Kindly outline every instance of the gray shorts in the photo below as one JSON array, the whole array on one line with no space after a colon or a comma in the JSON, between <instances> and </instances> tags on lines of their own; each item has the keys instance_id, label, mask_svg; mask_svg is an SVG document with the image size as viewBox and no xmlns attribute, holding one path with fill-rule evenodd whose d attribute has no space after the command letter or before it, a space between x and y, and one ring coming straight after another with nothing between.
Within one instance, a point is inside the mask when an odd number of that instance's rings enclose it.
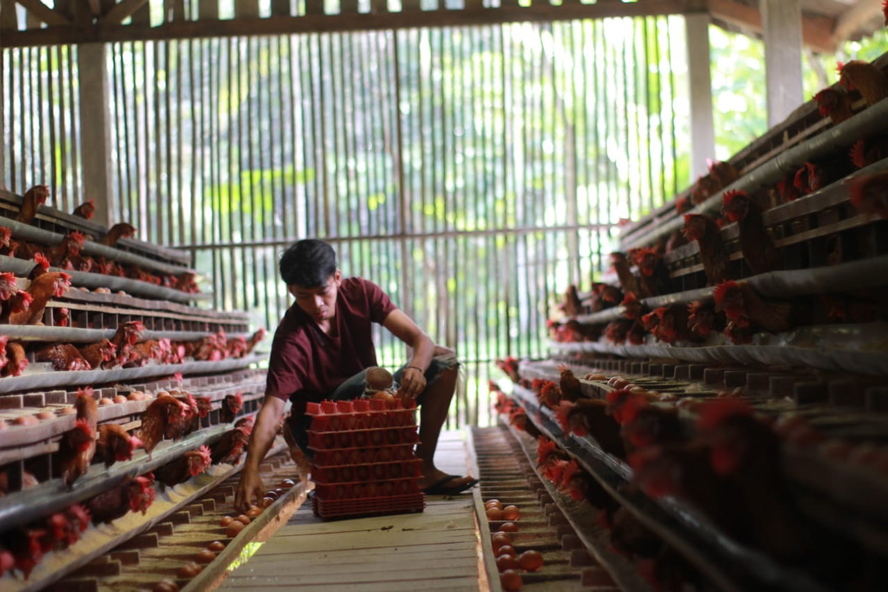
<instances>
[{"instance_id":1,"label":"gray shorts","mask_svg":"<svg viewBox=\"0 0 888 592\"><path fill-rule=\"evenodd\" d=\"M366 369L343 381L325 400L352 400L361 397L365 390L365 383ZM443 372L457 366L458 362L455 356L434 356L424 374L427 383L426 388L432 385ZM306 415L290 424L295 440L300 447L310 458L313 456L312 451L308 449L308 439L307 432L311 424L311 417ZM398 369L393 375L395 384L399 384L407 365L405 364ZM416 400L419 405L423 403L424 392L418 395Z\"/></svg>"}]
</instances>

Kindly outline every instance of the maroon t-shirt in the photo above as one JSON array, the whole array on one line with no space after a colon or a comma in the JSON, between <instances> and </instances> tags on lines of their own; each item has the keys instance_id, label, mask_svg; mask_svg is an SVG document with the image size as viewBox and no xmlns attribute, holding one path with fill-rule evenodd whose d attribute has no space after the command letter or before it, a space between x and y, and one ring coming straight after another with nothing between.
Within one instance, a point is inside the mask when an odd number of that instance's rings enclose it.
<instances>
[{"instance_id":1,"label":"maroon t-shirt","mask_svg":"<svg viewBox=\"0 0 888 592\"><path fill-rule=\"evenodd\" d=\"M294 302L275 331L267 377L266 394L293 402L293 413L298 415L304 412L306 402L321 400L343 382L365 368L378 365L372 340L372 321L381 324L396 307L380 287L369 281L357 277L344 279L338 290L334 322L338 329L338 338L333 338L322 332L313 319Z\"/></svg>"}]
</instances>

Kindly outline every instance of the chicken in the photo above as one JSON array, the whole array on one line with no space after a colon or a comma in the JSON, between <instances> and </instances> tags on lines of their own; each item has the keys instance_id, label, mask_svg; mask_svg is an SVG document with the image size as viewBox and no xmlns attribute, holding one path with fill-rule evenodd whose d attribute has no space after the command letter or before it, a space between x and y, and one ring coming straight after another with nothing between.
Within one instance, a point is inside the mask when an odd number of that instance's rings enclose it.
<instances>
[{"instance_id":1,"label":"chicken","mask_svg":"<svg viewBox=\"0 0 888 592\"><path fill-rule=\"evenodd\" d=\"M234 395L226 395L223 400L220 410L221 414L220 418L223 423L229 423L235 420L238 414L243 407L243 401L242 394L238 393Z\"/></svg>"},{"instance_id":2,"label":"chicken","mask_svg":"<svg viewBox=\"0 0 888 592\"><path fill-rule=\"evenodd\" d=\"M747 517L757 546L782 561L791 561L802 558L811 544L801 531L802 520L797 511L797 504L791 495L783 474L782 451L779 438L770 427L755 418L747 404L740 400L727 398L707 403L701 408L697 423L698 432L711 449L710 462L715 473L726 478L742 497Z\"/></svg>"},{"instance_id":3,"label":"chicken","mask_svg":"<svg viewBox=\"0 0 888 592\"><path fill-rule=\"evenodd\" d=\"M608 324L605 330L605 338L612 343L617 344L625 343L629 329L634 325L634 322L629 320L618 320Z\"/></svg>"},{"instance_id":4,"label":"chicken","mask_svg":"<svg viewBox=\"0 0 888 592\"><path fill-rule=\"evenodd\" d=\"M100 239L97 243L112 247L114 247L120 239L135 236L136 230L131 224L123 222L125 223L119 223L110 228L107 234Z\"/></svg>"},{"instance_id":5,"label":"chicken","mask_svg":"<svg viewBox=\"0 0 888 592\"><path fill-rule=\"evenodd\" d=\"M7 323L15 325L28 325L41 324L46 305L51 298L63 296L66 290L70 285L70 276L62 272L51 272L40 276L31 282L27 292L32 299L29 307L18 312L11 312L8 316Z\"/></svg>"},{"instance_id":6,"label":"chicken","mask_svg":"<svg viewBox=\"0 0 888 592\"><path fill-rule=\"evenodd\" d=\"M145 330L144 324L139 321L129 321L119 326L111 341L116 350L116 359L118 364L122 364L128 359L130 351L134 345L138 342Z\"/></svg>"},{"instance_id":7,"label":"chicken","mask_svg":"<svg viewBox=\"0 0 888 592\"><path fill-rule=\"evenodd\" d=\"M127 358L121 362L124 367L137 367L146 365L151 360L155 360L162 364L165 352L159 341L155 340L144 340L133 345L129 348Z\"/></svg>"},{"instance_id":8,"label":"chicken","mask_svg":"<svg viewBox=\"0 0 888 592\"><path fill-rule=\"evenodd\" d=\"M267 333L265 327L261 327L256 331L252 335L247 341L246 347L244 355L251 353L260 342L263 341Z\"/></svg>"},{"instance_id":9,"label":"chicken","mask_svg":"<svg viewBox=\"0 0 888 592\"><path fill-rule=\"evenodd\" d=\"M643 297L638 278L631 272L629 260L625 254L620 252L611 253L611 261L614 269L618 277L621 289L625 293L631 292L635 294Z\"/></svg>"},{"instance_id":10,"label":"chicken","mask_svg":"<svg viewBox=\"0 0 888 592\"><path fill-rule=\"evenodd\" d=\"M708 337L712 331L720 332L724 327L724 315L720 315L716 313L713 302L709 301L704 302L700 301L696 301L688 305L688 326L692 332L704 339Z\"/></svg>"},{"instance_id":11,"label":"chicken","mask_svg":"<svg viewBox=\"0 0 888 592\"><path fill-rule=\"evenodd\" d=\"M107 491L92 498L85 503L91 515L94 524L110 523L130 512L141 512L143 516L156 497L153 477L149 474L126 480L122 483Z\"/></svg>"},{"instance_id":12,"label":"chicken","mask_svg":"<svg viewBox=\"0 0 888 592\"><path fill-rule=\"evenodd\" d=\"M761 207L755 202L743 191L733 191L724 193L723 200L724 212L732 222L738 222L739 242L744 259L754 274L759 274L784 269L783 256L775 246L765 226Z\"/></svg>"},{"instance_id":13,"label":"chicken","mask_svg":"<svg viewBox=\"0 0 888 592\"><path fill-rule=\"evenodd\" d=\"M538 441L537 466L545 477L554 482L560 480L561 474L561 470L556 470L556 462L569 460L569 456L559 448L556 443L543 436L539 436Z\"/></svg>"},{"instance_id":14,"label":"chicken","mask_svg":"<svg viewBox=\"0 0 888 592\"><path fill-rule=\"evenodd\" d=\"M583 398L573 403L569 401L562 401L559 405L557 412L558 419L564 431L568 433L573 433L579 436L591 436L596 440L603 451L618 458L625 458L625 451L621 437L619 425L607 414L608 403L600 399L587 399Z\"/></svg>"},{"instance_id":15,"label":"chicken","mask_svg":"<svg viewBox=\"0 0 888 592\"><path fill-rule=\"evenodd\" d=\"M249 441L249 438L242 428L236 428L224 433L220 439L211 449L211 456L212 464L226 463L227 464L236 464L243 453Z\"/></svg>"},{"instance_id":16,"label":"chicken","mask_svg":"<svg viewBox=\"0 0 888 592\"><path fill-rule=\"evenodd\" d=\"M595 290L600 306L599 310L611 308L618 305L624 298L624 294L620 289L605 283L593 283L593 290Z\"/></svg>"},{"instance_id":17,"label":"chicken","mask_svg":"<svg viewBox=\"0 0 888 592\"><path fill-rule=\"evenodd\" d=\"M60 327L65 327L69 326L70 322L70 313L67 307L63 307L52 309L53 315L53 325Z\"/></svg>"},{"instance_id":18,"label":"chicken","mask_svg":"<svg viewBox=\"0 0 888 592\"><path fill-rule=\"evenodd\" d=\"M801 196L794 183L794 176L790 176L780 181L776 184L776 191L780 198L779 203L785 203L796 200Z\"/></svg>"},{"instance_id":19,"label":"chicken","mask_svg":"<svg viewBox=\"0 0 888 592\"><path fill-rule=\"evenodd\" d=\"M855 143L849 154L851 161L856 168L860 169L869 166L888 157L888 136L877 136L872 138L862 139Z\"/></svg>"},{"instance_id":20,"label":"chicken","mask_svg":"<svg viewBox=\"0 0 888 592\"><path fill-rule=\"evenodd\" d=\"M586 499L588 485L590 478L585 472L581 470L576 460L572 459L566 463L561 474L561 478L558 484L558 488L568 494L574 501L582 501Z\"/></svg>"},{"instance_id":21,"label":"chicken","mask_svg":"<svg viewBox=\"0 0 888 592\"><path fill-rule=\"evenodd\" d=\"M621 303L623 307L623 315L626 319L633 320L639 320L644 313L645 308L643 303L639 301L635 294L629 291Z\"/></svg>"},{"instance_id":22,"label":"chicken","mask_svg":"<svg viewBox=\"0 0 888 592\"><path fill-rule=\"evenodd\" d=\"M2 373L9 361L6 350L9 338L4 335L0 335L0 376L2 376Z\"/></svg>"},{"instance_id":23,"label":"chicken","mask_svg":"<svg viewBox=\"0 0 888 592\"><path fill-rule=\"evenodd\" d=\"M666 407L649 404L644 397L634 397L627 400L622 413L623 423L620 432L627 455L631 455L641 450L657 445L682 442L684 439L676 407Z\"/></svg>"},{"instance_id":24,"label":"chicken","mask_svg":"<svg viewBox=\"0 0 888 592\"><path fill-rule=\"evenodd\" d=\"M174 288L187 293L198 293L200 290L196 282L196 277L194 273L190 272L186 272L173 277L172 285Z\"/></svg>"},{"instance_id":25,"label":"chicken","mask_svg":"<svg viewBox=\"0 0 888 592\"><path fill-rule=\"evenodd\" d=\"M0 303L11 300L19 291L17 285L17 280L15 274L11 272L0 273Z\"/></svg>"},{"instance_id":26,"label":"chicken","mask_svg":"<svg viewBox=\"0 0 888 592\"><path fill-rule=\"evenodd\" d=\"M693 208L693 205L690 200L689 196L681 196L676 199L675 206L677 214L681 215L687 212Z\"/></svg>"},{"instance_id":27,"label":"chicken","mask_svg":"<svg viewBox=\"0 0 888 592\"><path fill-rule=\"evenodd\" d=\"M141 428L138 436L149 456L155 447L164 437L175 440L181 439L188 426L187 421L188 406L166 393L160 393L158 397L150 404L143 415Z\"/></svg>"},{"instance_id":28,"label":"chicken","mask_svg":"<svg viewBox=\"0 0 888 592\"><path fill-rule=\"evenodd\" d=\"M76 231L64 236L61 242L47 250L45 254L52 267L63 269L67 268L70 262L77 259L85 242L85 238L82 233Z\"/></svg>"},{"instance_id":29,"label":"chicken","mask_svg":"<svg viewBox=\"0 0 888 592\"><path fill-rule=\"evenodd\" d=\"M33 280L49 272L50 262L44 253L36 253L33 258L35 264L28 276L28 280Z\"/></svg>"},{"instance_id":30,"label":"chicken","mask_svg":"<svg viewBox=\"0 0 888 592\"><path fill-rule=\"evenodd\" d=\"M711 196L717 193L721 188L715 180L710 175L706 175L699 178L698 180L691 189L690 197L693 204L698 205L706 201Z\"/></svg>"},{"instance_id":31,"label":"chicken","mask_svg":"<svg viewBox=\"0 0 888 592\"><path fill-rule=\"evenodd\" d=\"M654 557L660 550L663 544L661 540L624 507L620 507L614 514L610 526L610 542L614 549L627 556Z\"/></svg>"},{"instance_id":32,"label":"chicken","mask_svg":"<svg viewBox=\"0 0 888 592\"><path fill-rule=\"evenodd\" d=\"M547 381L545 385L540 390L537 397L540 405L553 409L557 408L561 400L562 394L559 386L551 381Z\"/></svg>"},{"instance_id":33,"label":"chicken","mask_svg":"<svg viewBox=\"0 0 888 592\"><path fill-rule=\"evenodd\" d=\"M765 330L776 333L788 330L791 326L790 321L793 307L787 302L775 301L765 301L745 282L728 281L716 286L714 293L714 299L717 311L724 312L728 320L741 328L747 327L751 322Z\"/></svg>"},{"instance_id":34,"label":"chicken","mask_svg":"<svg viewBox=\"0 0 888 592\"><path fill-rule=\"evenodd\" d=\"M116 353L116 346L107 339L103 339L99 342L87 345L79 348L79 352L82 358L94 369L108 368L113 367Z\"/></svg>"},{"instance_id":35,"label":"chicken","mask_svg":"<svg viewBox=\"0 0 888 592\"><path fill-rule=\"evenodd\" d=\"M29 364L24 347L21 343L13 341L8 341L5 346L5 356L7 361L4 367L0 368L0 374L4 377L13 377L20 376L28 366Z\"/></svg>"},{"instance_id":36,"label":"chicken","mask_svg":"<svg viewBox=\"0 0 888 592\"><path fill-rule=\"evenodd\" d=\"M849 119L853 116L852 105L853 101L848 94L837 88L828 88L819 92L813 97L818 106L819 112L824 117L828 116L835 126Z\"/></svg>"},{"instance_id":37,"label":"chicken","mask_svg":"<svg viewBox=\"0 0 888 592\"><path fill-rule=\"evenodd\" d=\"M712 218L703 214L687 214L684 218L684 233L688 240L697 240L700 255L708 285L715 285L731 277L729 270L730 258L721 237L720 229Z\"/></svg>"},{"instance_id":38,"label":"chicken","mask_svg":"<svg viewBox=\"0 0 888 592\"><path fill-rule=\"evenodd\" d=\"M157 481L171 487L189 480L189 479L207 471L210 467L211 463L211 454L208 446L202 446L197 450L193 450L185 453L180 457L156 470L155 475Z\"/></svg>"},{"instance_id":39,"label":"chicken","mask_svg":"<svg viewBox=\"0 0 888 592\"><path fill-rule=\"evenodd\" d=\"M103 460L106 467L109 467L116 462L121 462L131 460L135 449L142 446L142 442L136 436L131 436L124 428L117 424L108 423L100 426L98 438L96 445L96 456L99 460Z\"/></svg>"},{"instance_id":40,"label":"chicken","mask_svg":"<svg viewBox=\"0 0 888 592\"><path fill-rule=\"evenodd\" d=\"M654 334L659 340L669 344L674 344L679 341L698 342L700 337L689 328L689 312L685 305L676 303L662 308L662 312L658 312L659 320L656 330Z\"/></svg>"},{"instance_id":41,"label":"chicken","mask_svg":"<svg viewBox=\"0 0 888 592\"><path fill-rule=\"evenodd\" d=\"M94 215L96 209L94 200L91 199L76 207L73 212L73 216L79 217L83 218L87 220L91 219Z\"/></svg>"},{"instance_id":42,"label":"chicken","mask_svg":"<svg viewBox=\"0 0 888 592\"><path fill-rule=\"evenodd\" d=\"M639 273L638 279L641 291L641 297L645 298L670 293L670 282L669 273L663 261L662 255L653 249L645 248L639 248L631 254Z\"/></svg>"},{"instance_id":43,"label":"chicken","mask_svg":"<svg viewBox=\"0 0 888 592\"><path fill-rule=\"evenodd\" d=\"M15 316L21 316L28 311L33 300L33 296L29 293L25 291L18 290L11 298L0 305L0 319L5 319L7 323L9 319Z\"/></svg>"},{"instance_id":44,"label":"chicken","mask_svg":"<svg viewBox=\"0 0 888 592\"><path fill-rule=\"evenodd\" d=\"M513 382L518 383L520 379L519 370L519 361L515 358L510 356L502 360L497 360L496 364L504 373L508 375Z\"/></svg>"},{"instance_id":45,"label":"chicken","mask_svg":"<svg viewBox=\"0 0 888 592\"><path fill-rule=\"evenodd\" d=\"M573 373L570 368L562 364L559 368L560 374L559 387L562 394L562 398L571 401L575 401L583 397L582 388L580 381Z\"/></svg>"},{"instance_id":46,"label":"chicken","mask_svg":"<svg viewBox=\"0 0 888 592\"><path fill-rule=\"evenodd\" d=\"M59 445L57 460L64 483L70 488L75 480L87 473L96 449L97 423L98 412L97 405L92 388L87 387L78 390L78 395L75 402L76 418L74 429L65 432Z\"/></svg>"},{"instance_id":47,"label":"chicken","mask_svg":"<svg viewBox=\"0 0 888 592\"><path fill-rule=\"evenodd\" d=\"M713 180L718 186L719 190L728 186L739 178L739 173L735 167L730 163L726 161L710 163L709 166L710 175Z\"/></svg>"},{"instance_id":48,"label":"chicken","mask_svg":"<svg viewBox=\"0 0 888 592\"><path fill-rule=\"evenodd\" d=\"M883 219L888 218L888 171L866 176L855 180L849 188L850 201L861 214L874 214Z\"/></svg>"},{"instance_id":49,"label":"chicken","mask_svg":"<svg viewBox=\"0 0 888 592\"><path fill-rule=\"evenodd\" d=\"M227 357L227 339L224 332L220 330L217 334L207 336L199 341L196 347L193 355L195 360L202 361L221 361Z\"/></svg>"},{"instance_id":50,"label":"chicken","mask_svg":"<svg viewBox=\"0 0 888 592\"><path fill-rule=\"evenodd\" d=\"M859 60L855 60L845 64L839 63L838 70L840 76L839 83L844 89L850 92L855 90L859 91L865 102L869 105L873 105L888 97L888 76L877 67L872 64Z\"/></svg>"},{"instance_id":51,"label":"chicken","mask_svg":"<svg viewBox=\"0 0 888 592\"><path fill-rule=\"evenodd\" d=\"M566 291L562 302L559 306L567 317L573 317L579 316L583 312L583 308L579 298L577 289L575 285L570 285Z\"/></svg>"},{"instance_id":52,"label":"chicken","mask_svg":"<svg viewBox=\"0 0 888 592\"><path fill-rule=\"evenodd\" d=\"M541 435L539 431L533 423L527 416L526 412L523 408L519 407L511 411L509 418L509 424L517 429L526 433L535 438Z\"/></svg>"},{"instance_id":53,"label":"chicken","mask_svg":"<svg viewBox=\"0 0 888 592\"><path fill-rule=\"evenodd\" d=\"M46 552L50 551L48 531L43 528L15 528L4 534L4 543L12 556L15 569L21 572L27 580L34 568L41 560Z\"/></svg>"},{"instance_id":54,"label":"chicken","mask_svg":"<svg viewBox=\"0 0 888 592\"><path fill-rule=\"evenodd\" d=\"M250 436L254 425L254 416L246 416L242 417L235 422L234 427L240 429L247 435Z\"/></svg>"},{"instance_id":55,"label":"chicken","mask_svg":"<svg viewBox=\"0 0 888 592\"><path fill-rule=\"evenodd\" d=\"M49 188L45 185L37 185L28 190L23 197L23 203L20 211L15 220L24 224L31 224L36 215L40 205L45 203L49 196Z\"/></svg>"},{"instance_id":56,"label":"chicken","mask_svg":"<svg viewBox=\"0 0 888 592\"><path fill-rule=\"evenodd\" d=\"M78 349L73 344L54 344L35 351L35 362L50 362L54 371L82 371L92 369L91 365L82 357Z\"/></svg>"},{"instance_id":57,"label":"chicken","mask_svg":"<svg viewBox=\"0 0 888 592\"><path fill-rule=\"evenodd\" d=\"M12 239L12 231L9 227L0 226L0 255L11 257L14 257L17 249L18 249L18 242Z\"/></svg>"}]
</instances>

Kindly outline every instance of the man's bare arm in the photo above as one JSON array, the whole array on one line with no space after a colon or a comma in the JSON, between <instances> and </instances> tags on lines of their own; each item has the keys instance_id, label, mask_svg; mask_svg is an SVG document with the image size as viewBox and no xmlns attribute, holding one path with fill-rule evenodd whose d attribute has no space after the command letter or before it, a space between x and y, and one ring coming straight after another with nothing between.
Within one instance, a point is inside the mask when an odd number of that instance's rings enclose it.
<instances>
[{"instance_id":1,"label":"man's bare arm","mask_svg":"<svg viewBox=\"0 0 888 592\"><path fill-rule=\"evenodd\" d=\"M252 430L247 457L235 497L235 507L243 511L249 508L254 498L257 504L262 497L264 489L259 473L259 465L269 450L275 438L283 411L286 403L279 398L266 395Z\"/></svg>"},{"instance_id":2,"label":"man's bare arm","mask_svg":"<svg viewBox=\"0 0 888 592\"><path fill-rule=\"evenodd\" d=\"M385 319L383 326L413 349L413 354L408 364L408 368L404 371L401 384L401 393L414 398L424 390L426 383L423 373L428 367L434 354L435 346L429 336L418 327L415 322L399 309L395 309Z\"/></svg>"}]
</instances>

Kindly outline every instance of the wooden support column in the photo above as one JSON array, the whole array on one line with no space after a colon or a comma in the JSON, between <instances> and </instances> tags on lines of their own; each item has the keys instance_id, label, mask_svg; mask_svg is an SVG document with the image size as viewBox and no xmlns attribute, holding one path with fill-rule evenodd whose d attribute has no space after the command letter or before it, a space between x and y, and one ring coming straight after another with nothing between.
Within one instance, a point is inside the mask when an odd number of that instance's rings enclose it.
<instances>
[{"instance_id":1,"label":"wooden support column","mask_svg":"<svg viewBox=\"0 0 888 592\"><path fill-rule=\"evenodd\" d=\"M708 173L707 159L715 159L715 145L711 75L711 64L709 32L710 17L707 12L686 15L686 34L689 72L691 131L691 179L693 180Z\"/></svg>"},{"instance_id":2,"label":"wooden support column","mask_svg":"<svg viewBox=\"0 0 888 592\"><path fill-rule=\"evenodd\" d=\"M769 128L779 124L804 102L802 71L802 23L801 0L760 0L766 58L767 98Z\"/></svg>"},{"instance_id":3,"label":"wooden support column","mask_svg":"<svg viewBox=\"0 0 888 592\"><path fill-rule=\"evenodd\" d=\"M109 226L113 223L113 214L116 210L112 184L111 148L108 104L109 90L107 77L106 54L106 45L99 43L89 43L78 46L78 54L81 146L84 201L90 199L95 199L95 221Z\"/></svg>"}]
</instances>

